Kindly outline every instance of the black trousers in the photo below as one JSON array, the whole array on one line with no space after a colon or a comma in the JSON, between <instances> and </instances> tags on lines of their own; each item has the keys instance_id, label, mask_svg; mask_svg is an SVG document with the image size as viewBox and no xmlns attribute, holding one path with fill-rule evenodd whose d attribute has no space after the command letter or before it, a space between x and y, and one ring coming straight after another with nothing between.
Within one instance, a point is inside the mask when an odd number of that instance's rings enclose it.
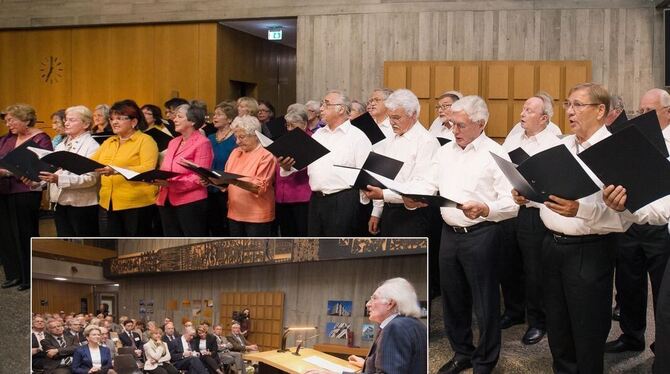
<instances>
[{"instance_id":1,"label":"black trousers","mask_svg":"<svg viewBox=\"0 0 670 374\"><path fill-rule=\"evenodd\" d=\"M189 237L203 237L208 236L209 230L207 224L207 199L203 199L197 201L177 206L172 206L168 200L165 201L165 206L158 206L162 224L162 230L165 236L178 237L188 236Z\"/></svg>"},{"instance_id":2,"label":"black trousers","mask_svg":"<svg viewBox=\"0 0 670 374\"><path fill-rule=\"evenodd\" d=\"M270 237L272 233L272 228L273 222L261 223L242 222L229 219L229 229L231 237Z\"/></svg>"},{"instance_id":3,"label":"black trousers","mask_svg":"<svg viewBox=\"0 0 670 374\"><path fill-rule=\"evenodd\" d=\"M600 235L564 238L558 238L548 234L544 248L543 264L545 291L546 321L549 344L553 359L553 368L555 373L603 373L604 345L611 326L611 312L614 262L615 256L610 235Z\"/></svg>"},{"instance_id":4,"label":"black trousers","mask_svg":"<svg viewBox=\"0 0 670 374\"><path fill-rule=\"evenodd\" d=\"M0 252L1 259L7 280L19 279L22 284L26 285L30 284L31 276L30 272L31 244L31 237L39 237L39 210L42 196L41 192L24 192L11 194L0 194L0 236L3 242Z\"/></svg>"},{"instance_id":5,"label":"black trousers","mask_svg":"<svg viewBox=\"0 0 670 374\"><path fill-rule=\"evenodd\" d=\"M228 196L227 192L208 192L207 205L207 221L209 228L210 235L214 237L224 237L229 236L229 228L227 214L228 209L227 204L228 200Z\"/></svg>"},{"instance_id":6,"label":"black trousers","mask_svg":"<svg viewBox=\"0 0 670 374\"><path fill-rule=\"evenodd\" d=\"M488 224L468 233L455 233L448 224L443 226L439 259L441 284L443 299L445 331L457 360L471 359L474 373L490 373L495 366L499 357L501 342L500 319L500 298L498 272L498 262L500 254L499 231L498 224ZM472 321L473 307L480 333L479 344L475 349L473 344Z\"/></svg>"},{"instance_id":7,"label":"black trousers","mask_svg":"<svg viewBox=\"0 0 670 374\"><path fill-rule=\"evenodd\" d=\"M163 365L159 366L153 370L144 370L148 373L155 374L179 374L179 372L175 367L168 363L164 363Z\"/></svg>"},{"instance_id":8,"label":"black trousers","mask_svg":"<svg viewBox=\"0 0 670 374\"><path fill-rule=\"evenodd\" d=\"M307 236L308 230L308 202L296 203L276 203L276 221L279 227L279 231L282 237L303 237Z\"/></svg>"},{"instance_id":9,"label":"black trousers","mask_svg":"<svg viewBox=\"0 0 670 374\"><path fill-rule=\"evenodd\" d=\"M653 369L653 374L663 374L670 373L670 261L666 266L663 278L658 297L656 308L655 324L656 328L656 346L655 359Z\"/></svg>"},{"instance_id":10,"label":"black trousers","mask_svg":"<svg viewBox=\"0 0 670 374\"><path fill-rule=\"evenodd\" d=\"M504 304L504 314L514 319L525 320L525 291L524 286L525 282L523 257L518 244L516 234L517 220L515 217L499 222L501 241L501 257L499 273L500 273L500 282Z\"/></svg>"},{"instance_id":11,"label":"black trousers","mask_svg":"<svg viewBox=\"0 0 670 374\"><path fill-rule=\"evenodd\" d=\"M318 192L313 192L309 203L308 214L308 236L313 237L349 237L354 236L357 231L360 219L359 212L359 190L355 189L348 189L336 193L324 196Z\"/></svg>"},{"instance_id":12,"label":"black trousers","mask_svg":"<svg viewBox=\"0 0 670 374\"><path fill-rule=\"evenodd\" d=\"M429 206L425 208L428 221L429 231L428 237L429 263L429 301L441 294L439 268L439 255L441 234L443 223L439 206L438 207Z\"/></svg>"},{"instance_id":13,"label":"black trousers","mask_svg":"<svg viewBox=\"0 0 670 374\"><path fill-rule=\"evenodd\" d=\"M99 236L98 217L98 205L79 207L56 204L54 214L54 218L58 237L94 237Z\"/></svg>"},{"instance_id":14,"label":"black trousers","mask_svg":"<svg viewBox=\"0 0 670 374\"><path fill-rule=\"evenodd\" d=\"M518 244L522 257L525 286L526 312L528 326L544 330L546 327L546 319L544 307L544 296L542 259L543 245L548 232L539 215L539 209L535 208L527 208L522 206L519 210L517 218L516 236Z\"/></svg>"},{"instance_id":15,"label":"black trousers","mask_svg":"<svg viewBox=\"0 0 670 374\"><path fill-rule=\"evenodd\" d=\"M177 369L186 371L190 374L207 374L208 372L200 359L196 357L189 357L177 361L172 364Z\"/></svg>"},{"instance_id":16,"label":"black trousers","mask_svg":"<svg viewBox=\"0 0 670 374\"><path fill-rule=\"evenodd\" d=\"M380 220L380 236L385 237L427 237L429 233L429 228L428 213L426 209L407 210L403 204L393 204L385 203Z\"/></svg>"},{"instance_id":17,"label":"black trousers","mask_svg":"<svg viewBox=\"0 0 670 374\"><path fill-rule=\"evenodd\" d=\"M639 225L634 224L624 233L615 234L617 253L617 268L615 279L621 315L619 323L623 333L622 339L631 344L645 344L646 317L647 305L648 283L647 274L648 272L652 287L653 303L656 307L661 284L670 252L670 237L667 226Z\"/></svg>"},{"instance_id":18,"label":"black trousers","mask_svg":"<svg viewBox=\"0 0 670 374\"><path fill-rule=\"evenodd\" d=\"M144 237L152 236L152 223L155 207L154 205L144 207L113 211L110 203L110 208L107 212L107 228L104 235L111 237Z\"/></svg>"}]
</instances>

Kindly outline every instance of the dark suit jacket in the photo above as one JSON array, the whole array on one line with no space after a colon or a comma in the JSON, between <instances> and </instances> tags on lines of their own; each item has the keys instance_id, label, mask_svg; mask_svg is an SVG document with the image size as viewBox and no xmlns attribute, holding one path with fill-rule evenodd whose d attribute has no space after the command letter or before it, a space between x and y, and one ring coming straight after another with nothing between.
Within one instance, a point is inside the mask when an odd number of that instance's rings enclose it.
<instances>
[{"instance_id":1,"label":"dark suit jacket","mask_svg":"<svg viewBox=\"0 0 670 374\"><path fill-rule=\"evenodd\" d=\"M46 353L42 350L33 355L32 356L32 365L33 369L42 369L43 367L43 361L46 356ZM37 338L34 332L32 333L31 334L31 348L40 348L39 343ZM46 337L47 333L45 332L44 336Z\"/></svg>"},{"instance_id":2,"label":"dark suit jacket","mask_svg":"<svg viewBox=\"0 0 670 374\"><path fill-rule=\"evenodd\" d=\"M121 341L123 346L126 347L133 347L136 349L143 349L143 344L140 336L136 332L132 332L133 339L131 340L130 338L125 331L121 333L119 333L119 338Z\"/></svg>"},{"instance_id":3,"label":"dark suit jacket","mask_svg":"<svg viewBox=\"0 0 670 374\"><path fill-rule=\"evenodd\" d=\"M66 336L70 336L73 338L73 342L75 345L79 345L86 344L86 339L82 331L76 333L68 329L64 329L64 335Z\"/></svg>"},{"instance_id":4,"label":"dark suit jacket","mask_svg":"<svg viewBox=\"0 0 670 374\"><path fill-rule=\"evenodd\" d=\"M60 364L61 359L68 357L73 355L78 346L74 344L72 336L63 334L64 339L66 343L66 347L61 347L55 337L47 333L41 343L43 351L47 351L51 349L58 349L58 353L52 358L44 357L43 364L46 373L50 373L50 370L57 368Z\"/></svg>"},{"instance_id":5,"label":"dark suit jacket","mask_svg":"<svg viewBox=\"0 0 670 374\"><path fill-rule=\"evenodd\" d=\"M167 336L168 335L163 335L162 338L163 341L167 343L169 343L170 342ZM175 340L176 340L180 339L181 335L176 332L174 334Z\"/></svg>"},{"instance_id":6,"label":"dark suit jacket","mask_svg":"<svg viewBox=\"0 0 670 374\"><path fill-rule=\"evenodd\" d=\"M206 338L206 346L207 350L211 352L214 359L219 360L218 356L216 353L218 350L218 346L216 337L212 334L207 333ZM200 337L196 335L191 342L192 347L194 347L194 351L199 351L200 341Z\"/></svg>"},{"instance_id":7,"label":"dark suit jacket","mask_svg":"<svg viewBox=\"0 0 670 374\"><path fill-rule=\"evenodd\" d=\"M401 316L397 316L390 321L381 331L377 340L366 359L363 373L377 373L400 374L427 373L427 347L426 342L427 330L424 324L416 318Z\"/></svg>"},{"instance_id":8,"label":"dark suit jacket","mask_svg":"<svg viewBox=\"0 0 670 374\"><path fill-rule=\"evenodd\" d=\"M171 359L170 361L176 365L179 365L180 362L189 358L184 358L183 353L184 355L184 349L182 345L181 337L168 343L168 349L170 353ZM194 340L190 341L191 350L197 351L193 344Z\"/></svg>"},{"instance_id":9,"label":"dark suit jacket","mask_svg":"<svg viewBox=\"0 0 670 374\"><path fill-rule=\"evenodd\" d=\"M92 367L92 360L90 350L87 344L80 347L74 352L73 359L72 370L73 374L87 374ZM106 374L108 370L112 368L112 361L110 349L106 347L99 347L100 351L102 367L100 373L102 374Z\"/></svg>"},{"instance_id":10,"label":"dark suit jacket","mask_svg":"<svg viewBox=\"0 0 670 374\"><path fill-rule=\"evenodd\" d=\"M233 346L230 351L241 352L246 352L246 345L249 345L243 335L239 335L237 336L241 338L242 342L242 345L232 334L225 337Z\"/></svg>"}]
</instances>

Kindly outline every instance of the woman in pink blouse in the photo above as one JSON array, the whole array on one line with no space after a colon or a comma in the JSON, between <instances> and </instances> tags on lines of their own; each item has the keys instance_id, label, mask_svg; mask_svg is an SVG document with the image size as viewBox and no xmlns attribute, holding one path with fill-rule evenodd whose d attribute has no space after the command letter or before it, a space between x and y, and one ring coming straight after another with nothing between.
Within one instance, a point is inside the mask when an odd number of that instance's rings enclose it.
<instances>
[{"instance_id":1,"label":"woman in pink blouse","mask_svg":"<svg viewBox=\"0 0 670 374\"><path fill-rule=\"evenodd\" d=\"M261 130L261 125L257 118L247 115L236 117L231 126L236 137L238 147L233 150L225 166L225 171L245 176L241 181L234 181L228 187L228 214L230 235L238 237L266 237L271 235L272 223L275 217L275 199L273 186L275 171L277 164L275 157L260 144L255 132Z\"/></svg>"},{"instance_id":2,"label":"woman in pink blouse","mask_svg":"<svg viewBox=\"0 0 670 374\"><path fill-rule=\"evenodd\" d=\"M277 167L276 176L276 210L277 222L279 227L280 235L284 237L298 237L307 236L308 208L311 192L306 168L285 177L280 176L279 167ZM304 131L311 136L311 132L307 131L308 117L307 108L301 104L293 104L289 108L285 116L287 131Z\"/></svg>"},{"instance_id":3,"label":"woman in pink blouse","mask_svg":"<svg viewBox=\"0 0 670 374\"><path fill-rule=\"evenodd\" d=\"M176 130L180 135L170 141L160 168L162 170L176 172L180 174L170 179L154 181L161 186L157 198L164 236L208 236L207 215L207 188L201 184L199 176L180 164L181 159L186 160L206 168L211 166L213 158L211 143L198 129L204 125L206 111L203 104L196 102L179 106L176 110L174 121Z\"/></svg>"}]
</instances>

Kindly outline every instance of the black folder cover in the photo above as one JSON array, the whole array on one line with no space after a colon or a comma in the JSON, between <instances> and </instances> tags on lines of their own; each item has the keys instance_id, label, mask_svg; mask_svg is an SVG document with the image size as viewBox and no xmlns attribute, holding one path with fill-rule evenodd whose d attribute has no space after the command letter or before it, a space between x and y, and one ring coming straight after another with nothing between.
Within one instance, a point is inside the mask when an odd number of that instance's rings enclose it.
<instances>
[{"instance_id":1,"label":"black folder cover","mask_svg":"<svg viewBox=\"0 0 670 374\"><path fill-rule=\"evenodd\" d=\"M615 121L608 129L612 134L614 134L626 128L634 125L637 126L640 131L649 141L652 144L658 149L665 158L669 157L668 151L655 110L653 110L629 120L625 122L619 122Z\"/></svg>"},{"instance_id":2,"label":"black folder cover","mask_svg":"<svg viewBox=\"0 0 670 374\"><path fill-rule=\"evenodd\" d=\"M608 127L607 125L607 129L612 133L615 132L611 129L613 128L618 128L628 121L628 118L626 113L624 109L620 114Z\"/></svg>"},{"instance_id":3,"label":"black folder cover","mask_svg":"<svg viewBox=\"0 0 670 374\"><path fill-rule=\"evenodd\" d=\"M365 133L365 134L373 145L385 139L386 137L372 117L368 111L360 116L350 121L352 125L358 128Z\"/></svg>"},{"instance_id":4,"label":"black folder cover","mask_svg":"<svg viewBox=\"0 0 670 374\"><path fill-rule=\"evenodd\" d=\"M511 160L514 164L519 165L530 157L531 156L520 147L517 148L509 152L508 154Z\"/></svg>"},{"instance_id":5,"label":"black folder cover","mask_svg":"<svg viewBox=\"0 0 670 374\"><path fill-rule=\"evenodd\" d=\"M114 135L112 132L104 132L100 133L92 134L91 135L95 141L101 144L109 138Z\"/></svg>"},{"instance_id":6,"label":"black folder cover","mask_svg":"<svg viewBox=\"0 0 670 374\"><path fill-rule=\"evenodd\" d=\"M361 169L364 169L391 179L395 178L404 164L403 162L380 154L374 152L370 152L363 165Z\"/></svg>"},{"instance_id":7,"label":"black folder cover","mask_svg":"<svg viewBox=\"0 0 670 374\"><path fill-rule=\"evenodd\" d=\"M155 180L165 180L175 176L179 175L179 173L169 171L159 170L151 170L139 174L131 178L128 178L129 181L142 182L152 182Z\"/></svg>"},{"instance_id":8,"label":"black folder cover","mask_svg":"<svg viewBox=\"0 0 670 374\"><path fill-rule=\"evenodd\" d=\"M225 180L232 180L244 177L245 176L232 173L228 173L223 171L219 171L199 166L196 164L186 160L184 160L179 162L179 164L188 169L194 172L200 176L206 179L211 178Z\"/></svg>"},{"instance_id":9,"label":"black folder cover","mask_svg":"<svg viewBox=\"0 0 670 374\"><path fill-rule=\"evenodd\" d=\"M161 152L167 148L168 144L173 138L173 137L160 130L156 128L151 128L144 133L153 138L156 143L158 147L159 152Z\"/></svg>"},{"instance_id":10,"label":"black folder cover","mask_svg":"<svg viewBox=\"0 0 670 374\"><path fill-rule=\"evenodd\" d=\"M643 134L639 126L630 126L595 144L579 154L581 158L605 185L621 185L626 188L627 196L625 206L632 212L670 193L670 163L649 141Z\"/></svg>"},{"instance_id":11,"label":"black folder cover","mask_svg":"<svg viewBox=\"0 0 670 374\"><path fill-rule=\"evenodd\" d=\"M458 203L454 201L439 195L432 195L410 194L401 194L401 195L412 199L418 201L428 204L429 206L440 207L457 207Z\"/></svg>"},{"instance_id":12,"label":"black folder cover","mask_svg":"<svg viewBox=\"0 0 670 374\"><path fill-rule=\"evenodd\" d=\"M265 148L277 157L292 157L295 161L295 168L300 170L330 152L328 149L312 138L303 131L299 129L295 129L288 132Z\"/></svg>"},{"instance_id":13,"label":"black folder cover","mask_svg":"<svg viewBox=\"0 0 670 374\"><path fill-rule=\"evenodd\" d=\"M451 139L441 137L437 137L437 139L440 144L440 146L443 146L448 143L451 142Z\"/></svg>"},{"instance_id":14,"label":"black folder cover","mask_svg":"<svg viewBox=\"0 0 670 374\"><path fill-rule=\"evenodd\" d=\"M90 172L96 169L103 168L105 165L98 163L98 162L81 155L72 152L64 151L58 151L49 154L41 158L41 160L48 163L71 172L78 175Z\"/></svg>"},{"instance_id":15,"label":"black folder cover","mask_svg":"<svg viewBox=\"0 0 670 374\"><path fill-rule=\"evenodd\" d=\"M35 153L26 148L31 147L42 148L32 140L28 140L17 147L0 160L0 167L5 168L16 176L19 177L26 177L33 181L39 182L39 171L55 172L58 168L39 159Z\"/></svg>"},{"instance_id":16,"label":"black folder cover","mask_svg":"<svg viewBox=\"0 0 670 374\"><path fill-rule=\"evenodd\" d=\"M571 200L575 200L592 194L600 190L582 167L565 146L561 144L538 153L528 159L518 166L506 160L491 152L494 159L515 189L529 200L541 203L548 200L548 196L552 195Z\"/></svg>"}]
</instances>

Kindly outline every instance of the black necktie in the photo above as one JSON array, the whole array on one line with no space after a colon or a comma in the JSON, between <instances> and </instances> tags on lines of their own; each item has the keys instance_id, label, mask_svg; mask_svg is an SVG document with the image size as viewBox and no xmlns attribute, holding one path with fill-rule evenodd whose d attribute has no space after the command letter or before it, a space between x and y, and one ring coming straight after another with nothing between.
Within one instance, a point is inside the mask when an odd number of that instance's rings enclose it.
<instances>
[{"instance_id":1,"label":"black necktie","mask_svg":"<svg viewBox=\"0 0 670 374\"><path fill-rule=\"evenodd\" d=\"M63 366L70 366L72 362L72 358L73 357L69 356L63 359L62 359L60 364ZM58 342L60 347L63 348L66 346L66 343L62 335L56 339Z\"/></svg>"}]
</instances>

